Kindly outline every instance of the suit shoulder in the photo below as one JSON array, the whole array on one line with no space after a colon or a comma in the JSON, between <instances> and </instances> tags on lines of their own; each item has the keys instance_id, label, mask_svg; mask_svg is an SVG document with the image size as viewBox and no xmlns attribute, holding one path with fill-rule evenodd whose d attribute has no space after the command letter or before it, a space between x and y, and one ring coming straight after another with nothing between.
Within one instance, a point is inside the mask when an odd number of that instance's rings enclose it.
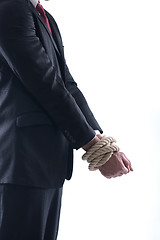
<instances>
[{"instance_id":1,"label":"suit shoulder","mask_svg":"<svg viewBox=\"0 0 160 240\"><path fill-rule=\"evenodd\" d=\"M15 6L17 10L18 7L18 9L22 7L26 7L28 5L28 1L30 0L1 0L0 3L0 11L1 9L6 10L4 9L8 10L7 9L9 10L13 8L14 7L13 11L14 10L15 12Z\"/></svg>"},{"instance_id":2,"label":"suit shoulder","mask_svg":"<svg viewBox=\"0 0 160 240\"><path fill-rule=\"evenodd\" d=\"M29 7L28 0L1 0L0 3L0 18L6 19L8 18L13 19L11 18L15 16L16 15L21 15L26 11L28 11L26 10L30 8ZM4 24L4 19L3 22Z\"/></svg>"},{"instance_id":3,"label":"suit shoulder","mask_svg":"<svg viewBox=\"0 0 160 240\"><path fill-rule=\"evenodd\" d=\"M16 28L17 30L23 27L25 28L28 26L32 25L33 17L33 16L30 9L29 4L27 0L0 0L0 33L7 34L11 34L11 31Z\"/></svg>"}]
</instances>

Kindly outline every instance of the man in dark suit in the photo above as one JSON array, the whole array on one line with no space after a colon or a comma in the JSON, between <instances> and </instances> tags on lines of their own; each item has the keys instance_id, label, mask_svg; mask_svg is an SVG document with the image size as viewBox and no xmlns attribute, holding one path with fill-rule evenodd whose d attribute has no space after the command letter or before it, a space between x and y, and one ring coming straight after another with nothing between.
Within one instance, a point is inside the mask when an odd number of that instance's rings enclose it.
<instances>
[{"instance_id":1,"label":"man in dark suit","mask_svg":"<svg viewBox=\"0 0 160 240\"><path fill-rule=\"evenodd\" d=\"M59 218L63 183L66 179L70 179L72 174L73 156L73 149L78 149L82 147L86 150L100 139L100 135L96 137L95 130L103 131L94 117L82 93L78 88L76 83L70 73L65 61L62 40L56 23L52 16L46 11L45 13L49 23L48 27L43 18L35 8L38 2L37 0L1 0L0 3L0 240L55 240L57 236ZM115 176L118 176L117 171L115 166ZM100 172L105 175L104 168Z\"/></svg>"}]
</instances>

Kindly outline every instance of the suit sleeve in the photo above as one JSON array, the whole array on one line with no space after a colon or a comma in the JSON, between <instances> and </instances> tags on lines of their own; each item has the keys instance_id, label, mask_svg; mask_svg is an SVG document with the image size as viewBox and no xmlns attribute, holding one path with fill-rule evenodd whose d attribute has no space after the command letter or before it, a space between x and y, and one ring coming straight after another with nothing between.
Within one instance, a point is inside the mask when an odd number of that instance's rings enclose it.
<instances>
[{"instance_id":1,"label":"suit sleeve","mask_svg":"<svg viewBox=\"0 0 160 240\"><path fill-rule=\"evenodd\" d=\"M73 148L77 149L88 143L95 135L93 128L88 123L85 117L74 98L66 88L63 81L57 73L55 68L48 57L39 39L36 35L36 31L32 14L26 0L0 0L0 52L6 60L10 67L28 91L46 112L57 126L64 134L70 142Z\"/></svg>"},{"instance_id":2,"label":"suit sleeve","mask_svg":"<svg viewBox=\"0 0 160 240\"><path fill-rule=\"evenodd\" d=\"M90 108L89 107L87 102L83 94L78 87L76 82L74 80L69 70L67 65L65 65L65 81L67 90L70 92L76 101L77 104L80 108L90 126L95 130L99 130L102 134L103 132L97 121L94 116Z\"/></svg>"}]
</instances>

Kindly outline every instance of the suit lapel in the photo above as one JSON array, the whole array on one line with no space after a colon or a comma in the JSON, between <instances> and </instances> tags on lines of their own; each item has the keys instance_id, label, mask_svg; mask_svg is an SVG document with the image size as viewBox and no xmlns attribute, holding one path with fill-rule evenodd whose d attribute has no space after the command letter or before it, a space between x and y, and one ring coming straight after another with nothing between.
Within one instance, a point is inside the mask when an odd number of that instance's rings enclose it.
<instances>
[{"instance_id":1,"label":"suit lapel","mask_svg":"<svg viewBox=\"0 0 160 240\"><path fill-rule=\"evenodd\" d=\"M51 29L55 40L57 46L62 57L64 57L63 50L63 45L60 32L59 33L59 29L53 17L46 11L45 11L50 24Z\"/></svg>"},{"instance_id":2,"label":"suit lapel","mask_svg":"<svg viewBox=\"0 0 160 240\"><path fill-rule=\"evenodd\" d=\"M56 43L51 34L47 26L41 17L36 9L32 4L30 1L28 1L29 5L30 8L34 15L38 18L45 28L47 32L48 33L52 43L57 53L60 55L60 52L56 45Z\"/></svg>"}]
</instances>

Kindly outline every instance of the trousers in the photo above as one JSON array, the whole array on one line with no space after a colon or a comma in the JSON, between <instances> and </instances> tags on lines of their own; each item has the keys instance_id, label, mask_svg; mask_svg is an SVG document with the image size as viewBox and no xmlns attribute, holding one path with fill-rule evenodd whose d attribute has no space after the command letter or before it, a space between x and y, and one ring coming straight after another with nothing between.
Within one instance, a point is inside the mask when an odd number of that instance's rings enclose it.
<instances>
[{"instance_id":1,"label":"trousers","mask_svg":"<svg viewBox=\"0 0 160 240\"><path fill-rule=\"evenodd\" d=\"M51 188L30 187L12 184L0 184L0 240L55 240L57 239L59 223L60 215L61 203L62 191L62 187L57 189Z\"/></svg>"}]
</instances>

